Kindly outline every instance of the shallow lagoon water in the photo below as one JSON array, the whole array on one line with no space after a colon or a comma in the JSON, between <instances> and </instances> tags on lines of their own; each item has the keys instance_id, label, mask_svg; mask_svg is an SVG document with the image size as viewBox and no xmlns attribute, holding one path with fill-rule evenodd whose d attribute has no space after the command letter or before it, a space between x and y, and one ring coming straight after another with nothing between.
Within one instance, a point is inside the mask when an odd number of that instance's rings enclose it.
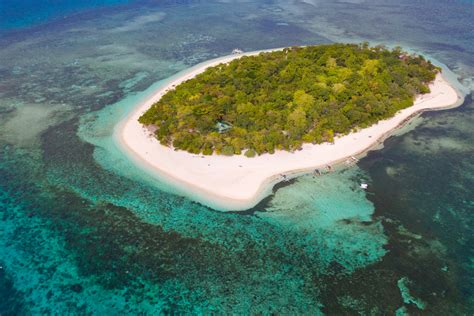
<instances>
[{"instance_id":1,"label":"shallow lagoon water","mask_svg":"<svg viewBox=\"0 0 474 316\"><path fill-rule=\"evenodd\" d=\"M302 176L285 186L276 186L274 194L249 212L221 213L174 194L138 169L113 148L112 128L133 103L116 103L138 97L153 84L198 62L226 54L235 47L251 50L345 39L400 43L434 57L450 67L470 93L473 73L471 22L465 15L472 4L468 2L407 3L337 2L330 1L234 3L192 1L159 5L142 1L78 12L70 17L26 28L5 31L0 38L0 267L0 314L201 313L216 311L237 313L326 314L470 314L473 310L472 226L474 191L473 138L472 123L474 106L469 96L462 107L448 111L424 114L415 129L386 141L382 150L372 152L355 167L318 177ZM375 28L368 22L375 16L390 21ZM437 13L438 23L427 24L425 18ZM362 179L370 184L368 192L358 187ZM347 24L357 20L357 29Z\"/></svg>"}]
</instances>

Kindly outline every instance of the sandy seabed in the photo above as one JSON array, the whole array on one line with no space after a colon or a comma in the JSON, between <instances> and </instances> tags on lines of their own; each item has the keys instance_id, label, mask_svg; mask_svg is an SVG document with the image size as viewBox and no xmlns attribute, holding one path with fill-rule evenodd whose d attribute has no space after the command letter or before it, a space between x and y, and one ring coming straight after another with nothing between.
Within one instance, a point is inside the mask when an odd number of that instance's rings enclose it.
<instances>
[{"instance_id":1,"label":"sandy seabed","mask_svg":"<svg viewBox=\"0 0 474 316\"><path fill-rule=\"evenodd\" d=\"M293 152L277 151L273 154L265 154L252 158L248 158L242 155L227 156L217 155L207 156L193 154L161 145L148 129L138 122L138 118L168 91L183 82L192 78L209 67L228 62L236 58L258 54L259 52L254 52L227 56L208 61L184 71L158 89L136 107L128 117L117 125L114 135L119 145L127 155L147 171L176 188L176 193L185 195L206 205L223 210L244 210L252 207L270 193L274 184L289 178L342 162L351 161L352 157L359 156L381 142L397 128L402 126L411 118L422 111L448 108L461 104L463 100L456 90L440 73L430 86L431 93L419 96L412 107L401 110L393 117L366 128L335 139L334 143L312 144L304 144L301 150Z\"/></svg>"}]
</instances>

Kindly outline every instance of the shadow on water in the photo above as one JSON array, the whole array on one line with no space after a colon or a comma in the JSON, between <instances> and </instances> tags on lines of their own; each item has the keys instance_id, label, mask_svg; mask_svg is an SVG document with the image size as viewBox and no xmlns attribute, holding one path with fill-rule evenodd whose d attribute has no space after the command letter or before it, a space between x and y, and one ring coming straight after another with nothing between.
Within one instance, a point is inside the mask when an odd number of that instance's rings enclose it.
<instances>
[{"instance_id":1,"label":"shadow on water","mask_svg":"<svg viewBox=\"0 0 474 316\"><path fill-rule=\"evenodd\" d=\"M275 193L280 189L291 185L295 183L295 182L299 180L297 178L293 178L288 180L279 182L274 185L272 189L272 194L271 194L263 199L253 207L247 210L239 211L231 211L226 213L233 214L257 216L259 215L254 213L259 212L265 212L265 209L268 208L269 204L271 201Z\"/></svg>"}]
</instances>

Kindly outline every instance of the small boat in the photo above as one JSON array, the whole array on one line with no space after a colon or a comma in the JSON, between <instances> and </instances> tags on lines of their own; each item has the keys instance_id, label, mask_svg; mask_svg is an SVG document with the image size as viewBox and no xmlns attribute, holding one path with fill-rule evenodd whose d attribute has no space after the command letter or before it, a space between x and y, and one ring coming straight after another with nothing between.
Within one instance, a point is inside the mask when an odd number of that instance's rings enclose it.
<instances>
[{"instance_id":1,"label":"small boat","mask_svg":"<svg viewBox=\"0 0 474 316\"><path fill-rule=\"evenodd\" d=\"M358 159L356 157L352 156L351 156L344 162L348 165L351 165L357 163L358 161Z\"/></svg>"},{"instance_id":2,"label":"small boat","mask_svg":"<svg viewBox=\"0 0 474 316\"><path fill-rule=\"evenodd\" d=\"M361 188L365 190L368 188L368 184L366 183L361 183L360 185L360 189Z\"/></svg>"}]
</instances>

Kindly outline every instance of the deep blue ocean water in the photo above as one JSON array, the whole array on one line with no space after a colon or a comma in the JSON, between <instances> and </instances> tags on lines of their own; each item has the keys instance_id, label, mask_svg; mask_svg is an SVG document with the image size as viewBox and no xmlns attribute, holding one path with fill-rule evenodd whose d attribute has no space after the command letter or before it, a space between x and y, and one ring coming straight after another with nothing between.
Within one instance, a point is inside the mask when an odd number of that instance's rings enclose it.
<instances>
[{"instance_id":1,"label":"deep blue ocean water","mask_svg":"<svg viewBox=\"0 0 474 316\"><path fill-rule=\"evenodd\" d=\"M66 0L51 0L47 1L29 0L2 0L0 3L0 29L6 29L8 30L20 28L24 28L48 22L57 19L64 19L73 14L85 10L93 10L108 6L132 2L128 0L104 0L100 1L94 0L84 0L80 1Z\"/></svg>"},{"instance_id":2,"label":"deep blue ocean water","mask_svg":"<svg viewBox=\"0 0 474 316\"><path fill-rule=\"evenodd\" d=\"M426 315L470 315L474 314L474 128L474 105L472 99L474 68L474 22L472 1L443 0L434 2L401 0L303 1L24 1L0 0L0 315L63 314L231 314ZM319 177L303 176L286 185L276 185L272 195L250 211L225 214L180 196L164 183L157 182L127 160L113 142L111 129L157 82L202 61L227 54L235 47L249 50L340 41L365 41L401 46L426 55L450 67L467 97L463 105L456 109L422 114L403 134L389 138L380 150L372 151L355 166ZM370 184L368 192L358 189L361 180Z\"/></svg>"}]
</instances>

